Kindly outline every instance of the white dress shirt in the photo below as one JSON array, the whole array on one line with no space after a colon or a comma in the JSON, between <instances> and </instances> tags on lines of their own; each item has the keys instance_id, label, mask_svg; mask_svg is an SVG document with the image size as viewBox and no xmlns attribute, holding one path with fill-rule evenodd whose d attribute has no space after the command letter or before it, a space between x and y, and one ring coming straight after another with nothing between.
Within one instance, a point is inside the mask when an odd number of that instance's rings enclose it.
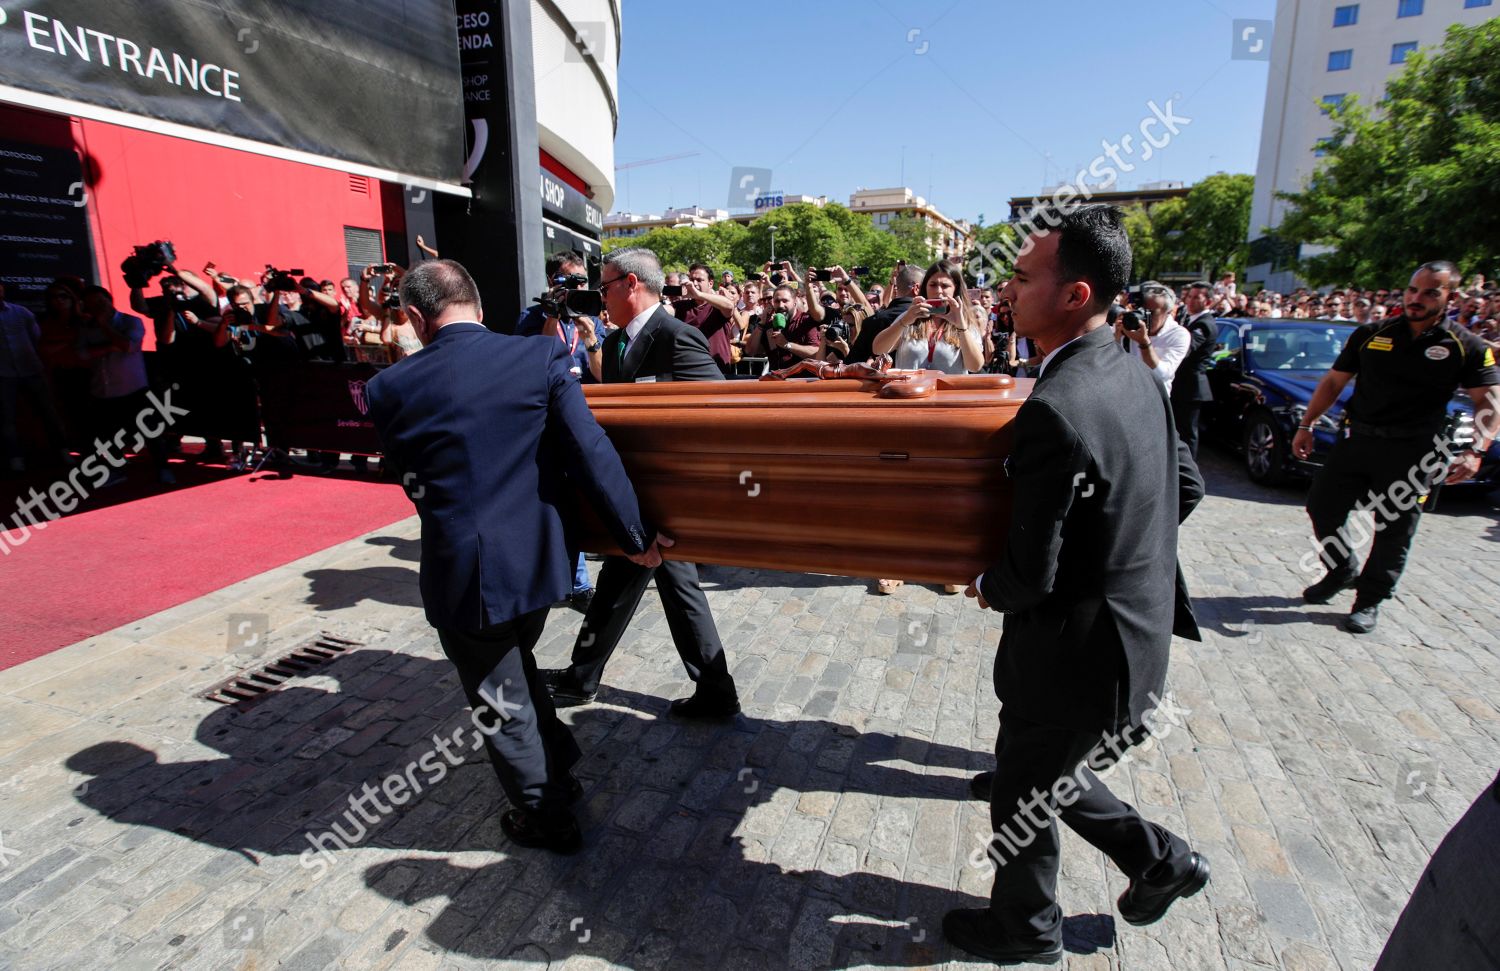
<instances>
[{"instance_id":1,"label":"white dress shirt","mask_svg":"<svg viewBox=\"0 0 1500 971\"><path fill-rule=\"evenodd\" d=\"M638 335L645 324L658 308L659 305L652 305L632 319L626 326L626 337L628 341L633 341Z\"/></svg>"},{"instance_id":2,"label":"white dress shirt","mask_svg":"<svg viewBox=\"0 0 1500 971\"><path fill-rule=\"evenodd\" d=\"M1188 354L1191 346L1191 334L1186 328L1169 317L1158 332L1149 336L1158 358L1158 365L1152 369L1153 375L1164 384L1169 393L1178 367ZM1144 364L1142 354L1143 348L1133 340L1125 337L1129 353Z\"/></svg>"}]
</instances>

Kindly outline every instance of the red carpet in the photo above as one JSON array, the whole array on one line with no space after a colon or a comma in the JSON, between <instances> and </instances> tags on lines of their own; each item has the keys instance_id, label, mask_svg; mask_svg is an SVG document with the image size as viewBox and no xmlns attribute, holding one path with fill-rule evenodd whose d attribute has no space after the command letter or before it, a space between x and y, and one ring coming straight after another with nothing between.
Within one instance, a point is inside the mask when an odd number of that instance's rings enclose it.
<instances>
[{"instance_id":1,"label":"red carpet","mask_svg":"<svg viewBox=\"0 0 1500 971\"><path fill-rule=\"evenodd\" d=\"M150 471L137 461L130 482L103 492L99 498L23 538L15 529L0 534L0 602L0 670L184 602L407 517L415 508L399 486L354 473L326 477L300 474L284 480L269 474L235 475L186 463L172 463L181 484L164 492L149 484ZM9 528L16 509L12 486L0 500L0 523ZM46 479L28 483L44 493Z\"/></svg>"}]
</instances>

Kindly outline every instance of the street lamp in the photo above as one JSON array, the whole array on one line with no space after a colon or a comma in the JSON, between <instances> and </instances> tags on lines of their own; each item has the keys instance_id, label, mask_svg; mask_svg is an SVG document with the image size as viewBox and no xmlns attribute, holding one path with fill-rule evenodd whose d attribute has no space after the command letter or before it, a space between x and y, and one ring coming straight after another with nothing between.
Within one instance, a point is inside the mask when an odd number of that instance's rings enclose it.
<instances>
[{"instance_id":1,"label":"street lamp","mask_svg":"<svg viewBox=\"0 0 1500 971\"><path fill-rule=\"evenodd\" d=\"M771 263L775 265L775 235L778 228L775 224L769 225L771 256Z\"/></svg>"}]
</instances>

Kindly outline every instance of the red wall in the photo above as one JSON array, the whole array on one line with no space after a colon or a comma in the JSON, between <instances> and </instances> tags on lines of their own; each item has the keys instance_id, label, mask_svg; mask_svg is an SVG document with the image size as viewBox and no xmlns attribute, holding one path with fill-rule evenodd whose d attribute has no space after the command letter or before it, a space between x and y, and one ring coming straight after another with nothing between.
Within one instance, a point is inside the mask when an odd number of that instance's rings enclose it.
<instances>
[{"instance_id":1,"label":"red wall","mask_svg":"<svg viewBox=\"0 0 1500 971\"><path fill-rule=\"evenodd\" d=\"M118 306L124 308L129 294L118 266L134 246L160 238L173 241L181 266L197 271L211 258L225 272L240 276L256 276L268 262L280 268L300 268L316 278L340 278L347 274L343 227L349 225L384 232L389 227L382 213L380 181L298 163L216 147L108 124L0 106L0 131L13 140L72 147L83 153L93 249L105 285L115 292Z\"/></svg>"}]
</instances>

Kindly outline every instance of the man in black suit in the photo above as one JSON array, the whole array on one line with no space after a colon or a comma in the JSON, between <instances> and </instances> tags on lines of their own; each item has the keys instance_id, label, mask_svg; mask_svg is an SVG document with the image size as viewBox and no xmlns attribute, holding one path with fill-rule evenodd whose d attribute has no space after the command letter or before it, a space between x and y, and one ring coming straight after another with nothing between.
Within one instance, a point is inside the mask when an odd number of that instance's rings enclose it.
<instances>
[{"instance_id":1,"label":"man in black suit","mask_svg":"<svg viewBox=\"0 0 1500 971\"><path fill-rule=\"evenodd\" d=\"M1191 341L1187 355L1179 364L1172 384L1171 401L1178 434L1195 461L1198 455L1200 414L1205 405L1213 399L1207 374L1217 343L1217 329L1213 313L1209 307L1213 290L1207 282L1196 282L1189 285L1184 296L1184 317L1182 324L1190 333Z\"/></svg>"},{"instance_id":2,"label":"man in black suit","mask_svg":"<svg viewBox=\"0 0 1500 971\"><path fill-rule=\"evenodd\" d=\"M891 290L892 298L889 304L872 314L862 325L851 346L847 360L852 363L865 363L874 356L873 343L876 337L903 315L918 294L924 272L923 267L908 263L897 267L892 277Z\"/></svg>"},{"instance_id":3,"label":"man in black suit","mask_svg":"<svg viewBox=\"0 0 1500 971\"><path fill-rule=\"evenodd\" d=\"M740 711L737 691L694 563L668 561L653 570L619 557L607 557L602 568L568 667L545 672L557 705L590 703L597 693L603 669L629 623L653 574L674 643L696 689L691 697L674 701L670 711L680 717L727 718ZM603 341L602 383L723 380L702 333L663 310L659 302L665 277L655 254L641 247L615 250L603 258L600 287L611 320L621 325Z\"/></svg>"},{"instance_id":4,"label":"man in black suit","mask_svg":"<svg viewBox=\"0 0 1500 971\"><path fill-rule=\"evenodd\" d=\"M591 414L564 348L555 340L499 335L483 327L479 293L465 268L448 259L414 267L401 281L400 299L425 348L372 378L364 391L388 461L398 471L422 521L420 586L426 615L455 666L473 711L475 748L487 735L489 756L512 808L500 818L503 831L520 845L572 852L582 839L569 806L581 790L569 772L581 753L542 685L533 653L550 605L571 591L574 564L566 537L575 485L584 492L620 547L644 570L661 563L657 540L642 521L635 494L615 451Z\"/></svg>"},{"instance_id":5,"label":"man in black suit","mask_svg":"<svg viewBox=\"0 0 1500 971\"><path fill-rule=\"evenodd\" d=\"M1012 303L1017 333L1035 340L1045 355L1036 384L1015 418L1015 440L1007 468L1015 495L1005 553L967 592L1006 615L993 675L1001 709L996 771L972 779L971 789L991 802L992 841L987 851L998 867L988 909L951 911L943 921L947 939L967 951L1001 962L1061 960L1062 914L1056 902L1060 819L1111 858L1132 881L1118 905L1127 922L1144 925L1160 918L1174 899L1196 893L1208 880L1208 864L1180 839L1114 797L1095 774L1144 737L1147 715L1161 700L1172 633L1198 636L1182 583L1174 590L1161 579L1176 572L1178 524L1203 495L1199 472L1174 432L1170 403L1159 380L1119 356L1105 319L1109 304L1128 278L1132 258L1118 208L1092 204L1048 214L1049 230L1032 234L1002 295Z\"/></svg>"}]
</instances>

